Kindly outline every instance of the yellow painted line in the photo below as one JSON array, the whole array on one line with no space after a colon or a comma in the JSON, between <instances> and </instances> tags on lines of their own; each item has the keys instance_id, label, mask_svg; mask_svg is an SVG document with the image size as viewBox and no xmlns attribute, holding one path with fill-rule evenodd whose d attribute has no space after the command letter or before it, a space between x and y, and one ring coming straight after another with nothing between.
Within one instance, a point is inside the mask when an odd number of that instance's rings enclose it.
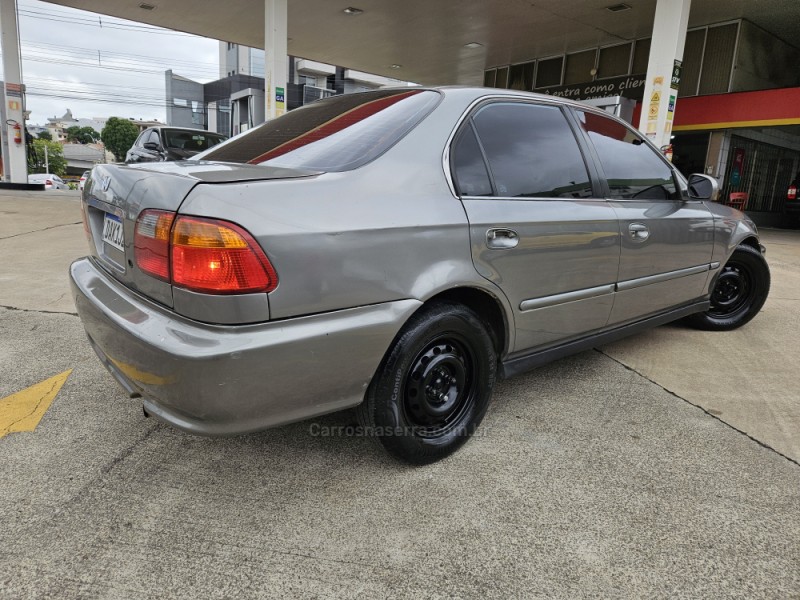
<instances>
[{"instance_id":1,"label":"yellow painted line","mask_svg":"<svg viewBox=\"0 0 800 600\"><path fill-rule=\"evenodd\" d=\"M698 124L674 126L672 131L680 131L703 130L754 127L760 127L784 125L795 125L800 124L800 118L785 118L783 119L755 120L747 121L721 122Z\"/></svg>"},{"instance_id":2,"label":"yellow painted line","mask_svg":"<svg viewBox=\"0 0 800 600\"><path fill-rule=\"evenodd\" d=\"M10 433L17 432L34 431L36 427L48 409L72 371L71 369L7 397L0 399L0 438Z\"/></svg>"}]
</instances>

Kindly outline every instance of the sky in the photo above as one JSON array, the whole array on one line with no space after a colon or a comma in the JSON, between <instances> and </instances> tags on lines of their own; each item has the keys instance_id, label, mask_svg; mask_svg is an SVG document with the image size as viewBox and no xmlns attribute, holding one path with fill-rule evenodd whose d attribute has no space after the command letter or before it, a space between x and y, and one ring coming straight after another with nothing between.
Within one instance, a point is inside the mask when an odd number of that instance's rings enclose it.
<instances>
[{"instance_id":1,"label":"sky","mask_svg":"<svg viewBox=\"0 0 800 600\"><path fill-rule=\"evenodd\" d=\"M76 118L87 118L116 116L147 120L165 120L165 70L171 69L176 73L197 81L206 82L218 79L218 41L33 0L18 0L23 80L27 88L26 107L31 113L28 124L45 125L48 117L61 117L69 107Z\"/></svg>"}]
</instances>

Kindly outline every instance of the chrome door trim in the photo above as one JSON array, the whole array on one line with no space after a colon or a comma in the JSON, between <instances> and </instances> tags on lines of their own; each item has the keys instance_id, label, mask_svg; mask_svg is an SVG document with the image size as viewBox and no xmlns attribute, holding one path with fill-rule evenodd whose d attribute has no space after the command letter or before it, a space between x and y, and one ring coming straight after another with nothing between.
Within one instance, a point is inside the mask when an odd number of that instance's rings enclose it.
<instances>
[{"instance_id":1,"label":"chrome door trim","mask_svg":"<svg viewBox=\"0 0 800 600\"><path fill-rule=\"evenodd\" d=\"M699 299L678 309L674 308L647 318L624 325L582 337L572 341L545 348L517 354L507 358L500 363L499 375L503 378L508 378L553 361L597 346L611 343L633 334L653 328L692 314L708 310L710 304L708 300Z\"/></svg>"},{"instance_id":2,"label":"chrome door trim","mask_svg":"<svg viewBox=\"0 0 800 600\"><path fill-rule=\"evenodd\" d=\"M122 208L102 201L94 197L91 196L85 200L86 204L92 207L100 210L104 212L108 212L113 214L125 222L125 214Z\"/></svg>"},{"instance_id":3,"label":"chrome door trim","mask_svg":"<svg viewBox=\"0 0 800 600\"><path fill-rule=\"evenodd\" d=\"M658 274L649 276L618 282L616 287L617 291L622 291L679 278L709 271L711 267L710 263Z\"/></svg>"},{"instance_id":4,"label":"chrome door trim","mask_svg":"<svg viewBox=\"0 0 800 600\"><path fill-rule=\"evenodd\" d=\"M551 306L568 302L596 297L613 293L615 290L615 284L609 284L600 286L589 288L537 298L524 300L520 304L519 308L522 312Z\"/></svg>"}]
</instances>

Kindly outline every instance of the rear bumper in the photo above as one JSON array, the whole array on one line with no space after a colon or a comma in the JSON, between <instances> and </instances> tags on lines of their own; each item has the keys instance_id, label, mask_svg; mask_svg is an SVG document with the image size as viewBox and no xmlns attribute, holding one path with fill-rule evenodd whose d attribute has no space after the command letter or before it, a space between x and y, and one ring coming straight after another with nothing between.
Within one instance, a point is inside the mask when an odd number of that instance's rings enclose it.
<instances>
[{"instance_id":1,"label":"rear bumper","mask_svg":"<svg viewBox=\"0 0 800 600\"><path fill-rule=\"evenodd\" d=\"M261 324L238 326L214 326L187 320L135 294L104 273L90 258L81 259L71 264L70 275L74 300L90 341L102 362L131 396L142 395L146 412L182 430L201 435L230 435L254 431L358 405L383 356L401 327L421 303L415 300L404 300Z\"/></svg>"}]
</instances>

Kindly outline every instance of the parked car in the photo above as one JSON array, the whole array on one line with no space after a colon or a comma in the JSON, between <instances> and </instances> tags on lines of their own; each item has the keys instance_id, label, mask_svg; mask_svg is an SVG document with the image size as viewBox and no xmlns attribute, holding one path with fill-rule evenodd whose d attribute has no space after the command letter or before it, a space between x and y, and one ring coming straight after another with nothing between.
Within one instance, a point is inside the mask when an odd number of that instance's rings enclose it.
<instances>
[{"instance_id":1,"label":"parked car","mask_svg":"<svg viewBox=\"0 0 800 600\"><path fill-rule=\"evenodd\" d=\"M28 175L28 182L32 184L44 184L46 190L68 190L69 188L68 184L62 180L59 176L49 173L38 173Z\"/></svg>"},{"instance_id":2,"label":"parked car","mask_svg":"<svg viewBox=\"0 0 800 600\"><path fill-rule=\"evenodd\" d=\"M80 191L83 191L86 181L90 175L91 171L87 170L81 175L78 187Z\"/></svg>"},{"instance_id":3,"label":"parked car","mask_svg":"<svg viewBox=\"0 0 800 600\"><path fill-rule=\"evenodd\" d=\"M798 172L796 176L787 189L787 194L786 201L784 205L784 211L794 224L800 223L800 172Z\"/></svg>"},{"instance_id":4,"label":"parked car","mask_svg":"<svg viewBox=\"0 0 800 600\"><path fill-rule=\"evenodd\" d=\"M648 140L622 121L580 103L523 92L462 88L404 89L335 96L295 110L181 163L96 166L82 198L91 255L71 265L72 292L90 342L105 366L131 396L144 396L144 412L183 430L204 435L240 434L356 406L363 434L374 436L395 456L413 463L429 463L453 452L475 432L487 410L495 380L682 317L701 329L728 331L754 318L767 298L771 278L754 223L743 213L715 202L716 180L701 174L684 179Z\"/></svg>"},{"instance_id":5,"label":"parked car","mask_svg":"<svg viewBox=\"0 0 800 600\"><path fill-rule=\"evenodd\" d=\"M126 154L126 162L155 162L183 160L215 146L225 140L226 136L204 130L188 129L169 127L153 127L145 130L140 134L133 146Z\"/></svg>"}]
</instances>

